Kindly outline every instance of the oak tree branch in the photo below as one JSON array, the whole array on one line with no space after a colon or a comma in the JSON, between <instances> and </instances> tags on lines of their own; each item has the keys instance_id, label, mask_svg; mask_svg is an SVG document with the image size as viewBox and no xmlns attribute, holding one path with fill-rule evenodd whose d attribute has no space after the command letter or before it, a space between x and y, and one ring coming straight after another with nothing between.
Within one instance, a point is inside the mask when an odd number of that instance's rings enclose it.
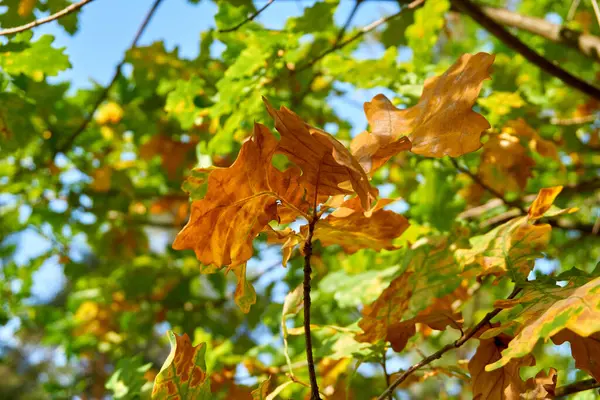
<instances>
[{"instance_id":1,"label":"oak tree branch","mask_svg":"<svg viewBox=\"0 0 600 400\"><path fill-rule=\"evenodd\" d=\"M384 400L403 382L414 372L419 369L442 357L446 352L460 347L475 335L483 327L489 324L491 320L504 309L496 308L485 316L482 320L456 341L448 344L438 351L424 358L418 363L413 365L403 373L376 399L379 400ZM517 296L521 289L516 286L507 299L512 299Z\"/></svg>"},{"instance_id":2,"label":"oak tree branch","mask_svg":"<svg viewBox=\"0 0 600 400\"><path fill-rule=\"evenodd\" d=\"M469 0L451 0L452 4L461 11L469 16L506 45L549 74L555 76L566 84L593 98L600 100L600 89L584 81L550 61L528 46L517 37L512 34L501 25L487 15L477 6Z\"/></svg>"},{"instance_id":3,"label":"oak tree branch","mask_svg":"<svg viewBox=\"0 0 600 400\"><path fill-rule=\"evenodd\" d=\"M594 379L588 379L569 384L564 386L558 387L555 391L555 397L558 398L580 392L585 391L596 388L600 388L600 383Z\"/></svg>"},{"instance_id":4,"label":"oak tree branch","mask_svg":"<svg viewBox=\"0 0 600 400\"><path fill-rule=\"evenodd\" d=\"M0 36L8 35L17 33L25 31L44 24L58 19L76 11L85 5L92 2L94 0L83 0L81 1L70 5L52 15L31 22L17 27L9 28L0 31Z\"/></svg>"},{"instance_id":5,"label":"oak tree branch","mask_svg":"<svg viewBox=\"0 0 600 400\"><path fill-rule=\"evenodd\" d=\"M218 30L219 33L225 33L232 32L237 30L246 24L252 21L256 18L274 2L274 0L268 0L266 4L254 13L244 20L232 27Z\"/></svg>"}]
</instances>

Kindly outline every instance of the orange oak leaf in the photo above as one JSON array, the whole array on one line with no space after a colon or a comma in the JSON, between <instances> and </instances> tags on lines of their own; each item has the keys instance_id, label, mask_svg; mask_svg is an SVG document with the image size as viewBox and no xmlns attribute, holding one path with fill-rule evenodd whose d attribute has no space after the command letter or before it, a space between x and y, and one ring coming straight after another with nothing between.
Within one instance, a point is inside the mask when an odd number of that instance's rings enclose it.
<instances>
[{"instance_id":1,"label":"orange oak leaf","mask_svg":"<svg viewBox=\"0 0 600 400\"><path fill-rule=\"evenodd\" d=\"M356 193L360 199L363 210L370 210L372 202L375 198L375 189L370 185L368 176L362 167L349 150L330 134L307 124L296 114L284 106L277 110L264 98L263 99L268 111L275 123L275 128L282 135L278 145L277 152L285 155L295 164L302 169L303 174L301 181L312 203L316 194L329 196L342 194L346 195Z\"/></svg>"},{"instance_id":2,"label":"orange oak leaf","mask_svg":"<svg viewBox=\"0 0 600 400\"><path fill-rule=\"evenodd\" d=\"M500 301L495 303L495 307L506 308L512 308L518 305L523 305L525 312L512 318L521 324L521 328L519 332L511 342L507 349L503 351L502 356L498 361L486 367L489 371L499 368L509 363L511 359L522 357L530 353L539 340L546 340L566 329L583 338L588 338L600 331L600 278L596 278L579 287L559 287L537 290L533 287L527 288L519 299ZM594 343L591 338L587 343Z\"/></svg>"},{"instance_id":3,"label":"orange oak leaf","mask_svg":"<svg viewBox=\"0 0 600 400\"><path fill-rule=\"evenodd\" d=\"M520 378L519 369L524 366L530 366L535 364L535 360L532 355L527 355L522 358L517 360L513 360L502 368L494 371L487 371L485 367L490 363L501 359L501 352L506 349L512 338L504 334L488 339L480 339L480 343L475 354L467 365L472 378L472 391L474 400L516 400L521 398L520 395L527 392L527 384Z\"/></svg>"},{"instance_id":4,"label":"orange oak leaf","mask_svg":"<svg viewBox=\"0 0 600 400\"><path fill-rule=\"evenodd\" d=\"M411 272L406 272L393 280L390 284L372 304L364 307L362 314L363 318L359 321L358 326L364 331L355 337L357 341L363 342L376 343L381 340L385 339L388 333L388 327L397 321L401 321L402 317L408 306L412 293L408 285Z\"/></svg>"},{"instance_id":5,"label":"orange oak leaf","mask_svg":"<svg viewBox=\"0 0 600 400\"><path fill-rule=\"evenodd\" d=\"M433 329L442 330L449 326L460 328L462 316L454 310L452 305L457 300L464 300L467 295L462 285L462 279L459 275L460 271L450 251L446 238L440 238L432 238L415 243L408 255L410 262L405 272L393 280L374 303L364 308L363 316L358 325L364 332L356 336L357 341L374 343L383 339L389 341L395 351L400 351L405 347L407 342L416 332L415 323L422 323Z\"/></svg>"},{"instance_id":6,"label":"orange oak leaf","mask_svg":"<svg viewBox=\"0 0 600 400\"><path fill-rule=\"evenodd\" d=\"M503 129L503 131L514 135L528 139L528 145L531 151L534 151L541 155L541 156L551 158L557 161L560 161L557 148L554 142L542 138L537 132L537 131L527 124L524 119L520 118L519 119L508 121Z\"/></svg>"},{"instance_id":7,"label":"orange oak leaf","mask_svg":"<svg viewBox=\"0 0 600 400\"><path fill-rule=\"evenodd\" d=\"M293 170L287 174L285 178L271 179L282 173L271 166L271 158L277 146L277 141L267 128L259 124L255 124L253 137L244 143L234 164L227 168L215 168L208 170L208 177L200 183L207 183L207 189L203 198L193 201L191 208L191 215L187 224L177 236L173 244L174 250L193 249L199 261L206 265L235 267L243 264L252 257L253 250L252 243L254 239L266 226L271 220L277 220L280 207L277 203L287 196L293 199L300 199L294 193L301 189L298 184L299 173ZM284 205L291 204L285 201ZM286 183L284 187L278 186Z\"/></svg>"},{"instance_id":8,"label":"orange oak leaf","mask_svg":"<svg viewBox=\"0 0 600 400\"><path fill-rule=\"evenodd\" d=\"M596 379L600 381L600 333L596 333L586 337L579 336L579 335L568 329L564 329L553 336L552 340L555 344L559 345L567 341L569 341L571 345L571 352L574 359L576 368L586 371L588 373Z\"/></svg>"},{"instance_id":9,"label":"orange oak leaf","mask_svg":"<svg viewBox=\"0 0 600 400\"><path fill-rule=\"evenodd\" d=\"M89 187L94 191L99 192L108 192L111 187L112 175L113 171L111 167L107 165L105 165L95 170L91 175L93 180Z\"/></svg>"},{"instance_id":10,"label":"orange oak leaf","mask_svg":"<svg viewBox=\"0 0 600 400\"><path fill-rule=\"evenodd\" d=\"M380 199L372 210L365 213L361 207L360 198L356 197L346 201L328 216L317 224L315 228L313 238L319 239L324 246L339 244L349 255L361 249L369 248L379 251L383 249L391 250L398 248L393 245L393 240L401 235L410 225L405 217L392 211L382 209L395 200ZM302 232L306 237L308 226L303 226Z\"/></svg>"},{"instance_id":11,"label":"orange oak leaf","mask_svg":"<svg viewBox=\"0 0 600 400\"><path fill-rule=\"evenodd\" d=\"M503 194L507 192L520 192L525 189L528 180L532 175L532 169L535 164L534 160L528 155L527 150L520 142L519 137L505 133L491 135L488 141L484 144L478 174L482 181L497 191Z\"/></svg>"},{"instance_id":12,"label":"orange oak leaf","mask_svg":"<svg viewBox=\"0 0 600 400\"><path fill-rule=\"evenodd\" d=\"M252 394L252 400L266 400L268 393L270 385L270 381L271 377L270 377L261 383L260 383L258 388L252 391L251 396Z\"/></svg>"},{"instance_id":13,"label":"orange oak leaf","mask_svg":"<svg viewBox=\"0 0 600 400\"><path fill-rule=\"evenodd\" d=\"M169 330L167 334L171 345L171 352L156 377L152 393L152 400L172 399L177 400L193 399L200 400L208 400L212 399L210 387L205 361L206 344L202 343L194 347L186 333L180 336Z\"/></svg>"},{"instance_id":14,"label":"orange oak leaf","mask_svg":"<svg viewBox=\"0 0 600 400\"><path fill-rule=\"evenodd\" d=\"M458 156L475 151L481 147L480 138L482 132L490 127L488 121L481 115L472 110L484 81L490 77L490 69L495 57L486 53L478 53L474 55L465 54L442 75L425 80L423 92L419 101L415 106L405 109L398 109L382 94L376 96L371 102L364 105L372 129L371 136L363 132L354 144L354 152L366 165L377 166L385 159L391 157L390 153L396 149L405 150L407 145L399 141L406 135L410 140L413 153L431 157Z\"/></svg>"}]
</instances>

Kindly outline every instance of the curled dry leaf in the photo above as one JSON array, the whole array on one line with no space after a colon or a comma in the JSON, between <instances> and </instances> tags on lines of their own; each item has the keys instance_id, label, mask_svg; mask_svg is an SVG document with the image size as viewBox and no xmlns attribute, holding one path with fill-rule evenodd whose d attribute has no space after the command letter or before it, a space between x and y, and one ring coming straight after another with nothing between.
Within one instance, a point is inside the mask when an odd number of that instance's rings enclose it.
<instances>
[{"instance_id":1,"label":"curled dry leaf","mask_svg":"<svg viewBox=\"0 0 600 400\"><path fill-rule=\"evenodd\" d=\"M389 199L380 199L372 210L364 213L358 197L346 201L327 217L316 225L313 238L319 239L324 246L339 244L349 255L361 249L369 248L378 251L384 249L391 250L396 248L393 244L393 240L401 235L410 225L407 219L403 216L394 212L382 208L394 201ZM306 237L308 226L303 226L302 232Z\"/></svg>"},{"instance_id":2,"label":"curled dry leaf","mask_svg":"<svg viewBox=\"0 0 600 400\"><path fill-rule=\"evenodd\" d=\"M486 370L491 371L507 364L511 359L522 357L530 353L539 340L545 341L565 329L569 329L572 333L581 337L587 338L600 331L600 278L596 278L581 286L575 288L571 287L537 290L533 287L525 290L523 296L518 299L495 302L495 306L502 308L512 308L518 305L522 305L526 311L516 318L521 324L521 329L517 336L513 339L507 349L503 351L502 356L499 360L487 366Z\"/></svg>"},{"instance_id":3,"label":"curled dry leaf","mask_svg":"<svg viewBox=\"0 0 600 400\"><path fill-rule=\"evenodd\" d=\"M370 210L372 202L375 198L375 189L371 187L368 176L354 156L336 139L328 133L307 124L295 113L283 106L278 110L272 107L267 100L263 98L269 113L274 120L277 131L282 135L277 151L285 155L294 163L302 169L303 175L301 182L305 188L310 199L314 200L314 193L329 196L343 194L357 194L364 210Z\"/></svg>"},{"instance_id":4,"label":"curled dry leaf","mask_svg":"<svg viewBox=\"0 0 600 400\"><path fill-rule=\"evenodd\" d=\"M194 347L186 333L180 336L171 331L167 332L171 346L171 351L168 357L165 361L160 371L156 377L152 393L152 399L160 400L163 399L177 399L182 400L186 399L207 400L212 399L210 387L210 381L206 372L205 356L206 348L206 344L202 343Z\"/></svg>"},{"instance_id":5,"label":"curled dry leaf","mask_svg":"<svg viewBox=\"0 0 600 400\"><path fill-rule=\"evenodd\" d=\"M415 106L405 109L398 109L382 94L378 95L369 103L365 103L365 111L372 129L371 133L364 132L356 138L352 146L353 153L368 170L374 170L397 152L407 150L409 145L402 137L408 137L412 146L410 150L414 153L430 157L458 156L475 151L481 147L480 137L483 131L490 127L488 121L481 115L472 110L484 81L490 77L490 69L495 57L486 53L478 53L474 55L465 54L442 75L425 80L423 92L419 101Z\"/></svg>"}]
</instances>

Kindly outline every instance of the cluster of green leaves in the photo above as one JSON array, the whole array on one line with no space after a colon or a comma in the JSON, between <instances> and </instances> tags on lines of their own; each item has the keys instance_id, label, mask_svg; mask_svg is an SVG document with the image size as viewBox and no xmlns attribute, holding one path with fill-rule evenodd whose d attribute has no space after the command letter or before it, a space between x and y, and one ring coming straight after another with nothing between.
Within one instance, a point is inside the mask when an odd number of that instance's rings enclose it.
<instances>
[{"instance_id":1,"label":"cluster of green leaves","mask_svg":"<svg viewBox=\"0 0 600 400\"><path fill-rule=\"evenodd\" d=\"M200 263L192 251L173 251L171 244L200 201L226 201L209 194L212 173L225 170L252 145L256 122L273 127L262 97L277 105L287 105L309 125L327 130L339 144L351 150L381 197L404 200L372 212L372 220L384 225L397 210L411 224L376 242L362 233L374 226L362 219L365 205L347 203L317 226L313 246L312 327L320 388L326 399L368 399L379 395L402 369L457 338L496 306L504 310L472 341L413 375L397 389L412 398L517 398L521 393L546 399L556 387L591 377L600 379L598 364L600 245L598 236L600 139L597 123L600 101L584 95L536 67L451 7L450 0L426 0L420 8L407 9L363 35L355 25L342 29L352 4L330 0L308 4L276 30L260 16L229 32L218 32L241 24L261 6L247 1L217 2L216 29L201 32L199 56L189 60L159 42L130 49L125 56L128 73L119 75L104 99L104 87L75 90L55 77L71 66L68 57L49 34L35 39L29 31L7 36L0 47L0 324L11 339L0 343L0 398L147 398L165 396L176 389L190 398L243 399L305 398L308 380L298 286L303 281L301 247L306 231L263 232L245 242L249 249L229 252L238 263ZM460 123L443 125L445 113L455 105L441 96L450 89L462 96L460 84L427 97L424 92L463 55L483 51L494 55L492 80L486 80L471 113L480 113L492 126L466 152L429 154L425 138L434 126L462 132ZM353 134L369 127L366 134L375 133L382 109L406 119L415 103L437 112L407 126L413 151L375 152L368 146L357 152L351 144L369 137ZM589 82L595 82L600 64L575 50L521 30L518 37L546 57ZM65 0L7 0L0 11L1 28L17 26L72 4ZM309 177L311 170L288 148L247 170L307 187L288 167L296 165ZM571 1L510 1L511 10L524 15L567 19ZM48 264L60 266L60 291L48 299L36 298L34 289ZM568 27L599 36L591 5L582 1ZM564 185L554 207L527 215L527 208L541 189ZM77 12L57 20L69 34L77 32ZM344 116L364 113L356 98L368 101L362 126ZM406 142L379 140L377 149L405 147ZM363 2L356 12L369 9L375 22L377 2ZM504 300L515 282L523 290L516 299ZM274 140L282 144L286 136L275 120ZM290 192L281 198L308 213ZM488 0L477 4L506 8L506 1ZM479 120L465 127L480 132L488 127ZM224 264L235 273L213 273ZM243 189L253 177L235 182ZM291 216L279 214L280 220L289 224ZM571 350L555 346L569 341ZM388 98L369 95L384 91Z\"/></svg>"}]
</instances>

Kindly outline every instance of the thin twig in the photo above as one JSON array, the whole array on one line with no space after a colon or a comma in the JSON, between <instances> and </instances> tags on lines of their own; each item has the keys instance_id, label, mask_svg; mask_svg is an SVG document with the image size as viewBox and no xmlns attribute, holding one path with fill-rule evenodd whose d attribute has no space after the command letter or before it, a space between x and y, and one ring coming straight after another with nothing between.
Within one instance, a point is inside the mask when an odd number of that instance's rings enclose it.
<instances>
[{"instance_id":1,"label":"thin twig","mask_svg":"<svg viewBox=\"0 0 600 400\"><path fill-rule=\"evenodd\" d=\"M82 123L61 146L56 147L53 153L52 160L59 153L65 151L70 148L76 139L87 127L93 118L94 114L98 108L106 98L110 90L121 75L122 71L122 68L126 61L125 56L123 59L117 66L114 74L110 82L102 91L94 104L87 117ZM137 46L138 42L156 11L162 0L156 0L146 15L135 36L129 48L131 49Z\"/></svg>"},{"instance_id":2,"label":"thin twig","mask_svg":"<svg viewBox=\"0 0 600 400\"><path fill-rule=\"evenodd\" d=\"M572 394L597 388L600 388L600 383L594 379L588 379L569 384L564 386L558 387L555 391L555 397L557 398L566 396Z\"/></svg>"},{"instance_id":3,"label":"thin twig","mask_svg":"<svg viewBox=\"0 0 600 400\"><path fill-rule=\"evenodd\" d=\"M385 379L386 384L389 388L391 382L390 378L390 374L388 372L387 367L387 363L386 350L383 351L381 365L382 367ZM388 400L393 400L393 393L389 393Z\"/></svg>"},{"instance_id":4,"label":"thin twig","mask_svg":"<svg viewBox=\"0 0 600 400\"><path fill-rule=\"evenodd\" d=\"M442 357L442 355L449 351L460 347L475 335L483 327L489 324L492 319L504 309L498 308L488 313L477 325L476 325L460 338L454 342L448 344L438 351L423 359L409 368L392 383L376 400L384 400L403 382L415 371ZM508 297L508 299L512 299L517 296L521 289L516 286L512 293Z\"/></svg>"},{"instance_id":5,"label":"thin twig","mask_svg":"<svg viewBox=\"0 0 600 400\"><path fill-rule=\"evenodd\" d=\"M312 67L315 64L328 55L344 47L353 42L385 23L400 16L404 11L415 8L422 4L425 0L415 0L402 9L398 12L389 16L381 18L362 28L354 35L347 39L336 44L316 57L306 64L296 69L295 72L298 73Z\"/></svg>"},{"instance_id":6,"label":"thin twig","mask_svg":"<svg viewBox=\"0 0 600 400\"><path fill-rule=\"evenodd\" d=\"M494 20L486 15L479 7L469 0L452 0L452 4L469 16L506 45L549 74L554 76L562 81L566 84L596 99L600 100L600 89L579 78L555 64L536 52Z\"/></svg>"},{"instance_id":7,"label":"thin twig","mask_svg":"<svg viewBox=\"0 0 600 400\"><path fill-rule=\"evenodd\" d=\"M346 21L338 33L338 34L334 43L334 46L338 44L343 38L353 19L355 15L363 1L364 0L356 0L355 4L348 17Z\"/></svg>"},{"instance_id":8,"label":"thin twig","mask_svg":"<svg viewBox=\"0 0 600 400\"><path fill-rule=\"evenodd\" d=\"M0 31L0 36L8 35L17 33L25 31L44 24L58 19L76 11L88 3L90 3L94 0L83 0L79 2L72 4L61 10L51 15L17 27L9 28Z\"/></svg>"},{"instance_id":9,"label":"thin twig","mask_svg":"<svg viewBox=\"0 0 600 400\"><path fill-rule=\"evenodd\" d=\"M519 209L522 213L526 214L527 210L519 202L506 200L503 195L485 183L476 175L466 168L460 166L454 158L450 158L450 160L456 169L461 172L467 175L475 182L482 187L488 191L495 197L499 199L508 206L513 207Z\"/></svg>"},{"instance_id":10,"label":"thin twig","mask_svg":"<svg viewBox=\"0 0 600 400\"><path fill-rule=\"evenodd\" d=\"M224 29L218 30L219 33L226 33L235 31L243 26L248 23L252 21L256 18L275 1L273 0L268 0L268 2L254 13L244 20L232 27Z\"/></svg>"},{"instance_id":11,"label":"thin twig","mask_svg":"<svg viewBox=\"0 0 600 400\"><path fill-rule=\"evenodd\" d=\"M559 118L551 118L550 122L555 125L565 125L563 126L576 125L590 123L596 120L598 117L595 113L590 115L582 116L583 117L567 118L563 119Z\"/></svg>"}]
</instances>

